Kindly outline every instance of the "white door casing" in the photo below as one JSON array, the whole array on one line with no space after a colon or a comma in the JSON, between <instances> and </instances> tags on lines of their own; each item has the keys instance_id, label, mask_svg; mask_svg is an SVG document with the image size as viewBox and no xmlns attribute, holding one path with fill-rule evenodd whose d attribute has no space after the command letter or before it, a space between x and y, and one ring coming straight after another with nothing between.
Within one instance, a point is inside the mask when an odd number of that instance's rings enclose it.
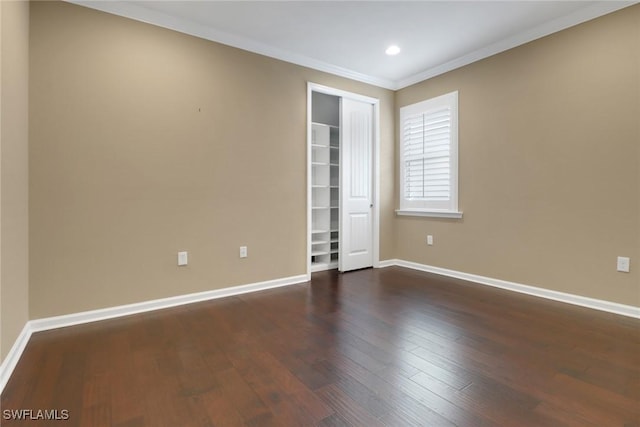
<instances>
[{"instance_id":1,"label":"white door casing","mask_svg":"<svg viewBox=\"0 0 640 427\"><path fill-rule=\"evenodd\" d=\"M340 169L340 227L339 270L343 272L373 266L373 133L373 104L365 102L342 97L341 128Z\"/></svg>"}]
</instances>

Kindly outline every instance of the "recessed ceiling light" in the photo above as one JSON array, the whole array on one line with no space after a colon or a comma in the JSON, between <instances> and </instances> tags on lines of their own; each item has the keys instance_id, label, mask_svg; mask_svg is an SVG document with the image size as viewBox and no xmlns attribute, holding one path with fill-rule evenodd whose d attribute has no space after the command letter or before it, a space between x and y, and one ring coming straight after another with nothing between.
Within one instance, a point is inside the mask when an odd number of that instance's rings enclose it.
<instances>
[{"instance_id":1,"label":"recessed ceiling light","mask_svg":"<svg viewBox=\"0 0 640 427\"><path fill-rule=\"evenodd\" d=\"M388 47L385 52L388 55L393 56L399 54L401 50L397 45L392 45Z\"/></svg>"}]
</instances>

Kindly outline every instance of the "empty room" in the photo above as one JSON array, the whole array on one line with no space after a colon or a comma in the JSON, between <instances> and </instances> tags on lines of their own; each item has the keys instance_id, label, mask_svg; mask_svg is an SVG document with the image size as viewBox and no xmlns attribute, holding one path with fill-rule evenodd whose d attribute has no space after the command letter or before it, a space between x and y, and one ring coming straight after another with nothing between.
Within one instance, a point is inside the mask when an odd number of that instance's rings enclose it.
<instances>
[{"instance_id":1,"label":"empty room","mask_svg":"<svg viewBox=\"0 0 640 427\"><path fill-rule=\"evenodd\" d=\"M634 1L52 1L0 0L0 426L369 426L594 426L640 427L640 4Z\"/></svg>"}]
</instances>

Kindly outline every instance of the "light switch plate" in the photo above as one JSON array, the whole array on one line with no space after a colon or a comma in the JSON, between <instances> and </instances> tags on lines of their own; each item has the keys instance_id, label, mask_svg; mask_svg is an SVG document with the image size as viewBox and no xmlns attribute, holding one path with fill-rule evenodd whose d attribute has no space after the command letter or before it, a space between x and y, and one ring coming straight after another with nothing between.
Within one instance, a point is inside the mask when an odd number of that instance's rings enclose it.
<instances>
[{"instance_id":1,"label":"light switch plate","mask_svg":"<svg viewBox=\"0 0 640 427\"><path fill-rule=\"evenodd\" d=\"M246 246L241 246L239 252L239 254L240 258L244 258L248 257L248 251Z\"/></svg>"},{"instance_id":2,"label":"light switch plate","mask_svg":"<svg viewBox=\"0 0 640 427\"><path fill-rule=\"evenodd\" d=\"M188 263L188 253L185 251L181 251L179 252L178 253L178 266L186 266Z\"/></svg>"}]
</instances>

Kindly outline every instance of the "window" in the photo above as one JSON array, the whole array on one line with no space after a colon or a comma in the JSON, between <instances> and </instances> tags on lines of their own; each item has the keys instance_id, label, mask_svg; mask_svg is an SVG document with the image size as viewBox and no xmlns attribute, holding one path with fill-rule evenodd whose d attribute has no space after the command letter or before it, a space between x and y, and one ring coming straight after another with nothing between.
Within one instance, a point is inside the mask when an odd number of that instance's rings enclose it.
<instances>
[{"instance_id":1,"label":"window","mask_svg":"<svg viewBox=\"0 0 640 427\"><path fill-rule=\"evenodd\" d=\"M458 91L400 108L400 209L396 212L400 215L411 215L462 218L462 213L458 211L457 197L458 169L457 160L458 150Z\"/></svg>"}]
</instances>

